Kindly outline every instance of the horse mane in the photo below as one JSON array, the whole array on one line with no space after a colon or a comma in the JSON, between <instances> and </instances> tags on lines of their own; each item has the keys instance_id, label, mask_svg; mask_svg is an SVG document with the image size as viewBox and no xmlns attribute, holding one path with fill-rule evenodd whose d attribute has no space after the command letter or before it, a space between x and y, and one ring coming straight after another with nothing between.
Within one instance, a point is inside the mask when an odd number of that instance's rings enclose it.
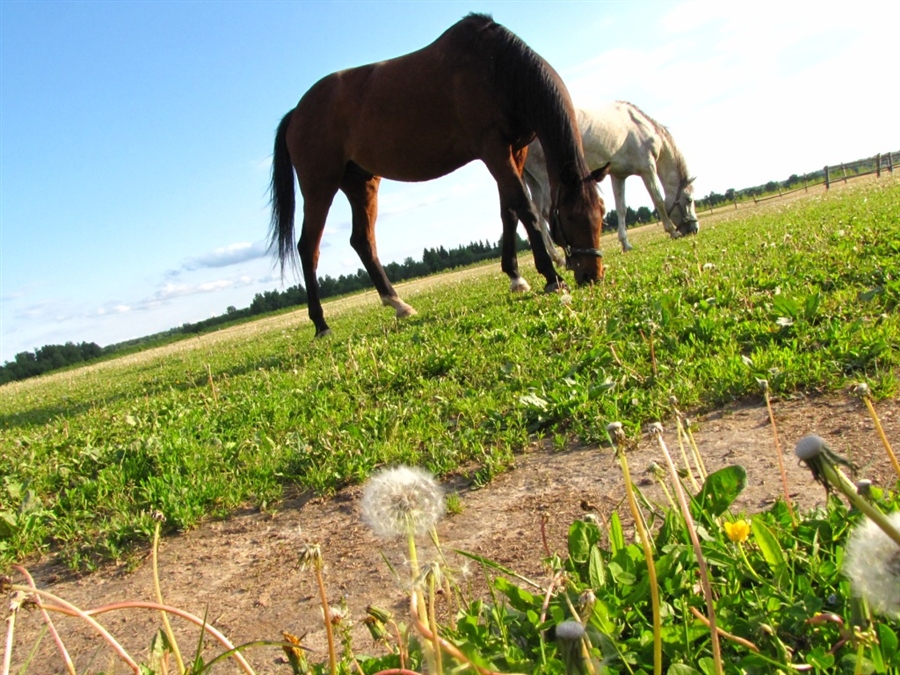
<instances>
[{"instance_id":1,"label":"horse mane","mask_svg":"<svg viewBox=\"0 0 900 675\"><path fill-rule=\"evenodd\" d=\"M688 170L686 160L676 144L667 127L661 124L634 104L626 101L618 101L621 103L634 110L653 126L654 130L662 137L671 155L682 182L688 182L690 179Z\"/></svg>"},{"instance_id":2,"label":"horse mane","mask_svg":"<svg viewBox=\"0 0 900 675\"><path fill-rule=\"evenodd\" d=\"M584 194L596 196L592 181L583 181L591 173L581 150L576 123L570 114L573 109L567 92L559 77L549 64L520 38L503 26L494 22L490 15L471 13L462 20L475 24L475 30L467 32L470 42L466 47L472 53L484 55L490 66L491 87L499 94L512 118L535 132L539 137L545 153L559 162L560 180L568 183L585 182Z\"/></svg>"}]
</instances>

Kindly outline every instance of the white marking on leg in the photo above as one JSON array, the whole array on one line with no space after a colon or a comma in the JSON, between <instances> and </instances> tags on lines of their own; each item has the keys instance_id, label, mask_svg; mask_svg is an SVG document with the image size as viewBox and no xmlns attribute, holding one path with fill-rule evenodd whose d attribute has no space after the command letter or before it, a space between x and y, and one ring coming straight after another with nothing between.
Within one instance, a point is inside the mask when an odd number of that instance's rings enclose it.
<instances>
[{"instance_id":1,"label":"white marking on leg","mask_svg":"<svg viewBox=\"0 0 900 675\"><path fill-rule=\"evenodd\" d=\"M523 278L519 276L520 277L511 278L510 287L510 292L516 293L517 292L527 292L531 290L529 283Z\"/></svg>"},{"instance_id":2,"label":"white marking on leg","mask_svg":"<svg viewBox=\"0 0 900 675\"><path fill-rule=\"evenodd\" d=\"M621 244L624 253L633 249L628 239L627 232L627 208L624 191L625 179L612 176L611 179L616 207L617 217L618 221L617 230L618 238Z\"/></svg>"},{"instance_id":3,"label":"white marking on leg","mask_svg":"<svg viewBox=\"0 0 900 675\"><path fill-rule=\"evenodd\" d=\"M417 315L417 311L409 305L404 302L398 297L382 296L381 299L384 306L389 306L394 308L396 313L396 318L405 318L411 316Z\"/></svg>"}]
</instances>

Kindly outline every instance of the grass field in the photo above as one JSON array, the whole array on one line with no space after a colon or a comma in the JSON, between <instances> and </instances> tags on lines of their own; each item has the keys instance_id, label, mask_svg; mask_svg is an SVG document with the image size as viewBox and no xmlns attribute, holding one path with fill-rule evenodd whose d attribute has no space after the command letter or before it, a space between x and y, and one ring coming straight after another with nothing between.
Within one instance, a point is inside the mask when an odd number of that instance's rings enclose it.
<instances>
[{"instance_id":1,"label":"grass field","mask_svg":"<svg viewBox=\"0 0 900 675\"><path fill-rule=\"evenodd\" d=\"M376 467L397 461L424 466L439 474L474 465L476 480L488 482L516 452L537 437L548 437L561 446L573 439L601 443L607 422L620 419L632 433L648 422L669 417L671 395L682 409L707 409L760 392L760 379L776 394L837 389L852 381L866 381L878 397L897 395L900 350L900 182L891 178L851 185L842 190L723 218L690 240L672 241L658 230L635 239L636 251L626 256L608 246L606 283L565 295L509 294L497 263L400 290L420 315L399 323L368 294L365 302L338 300L324 307L335 335L315 341L303 310L88 367L4 386L0 393L0 561L4 564L50 551L59 552L71 567L88 569L101 560L123 558L134 543L146 544L153 530L152 510L161 510L172 529L191 528L206 516L223 516L244 503L268 509L294 488L327 494L343 484L362 481Z\"/></svg>"}]
</instances>

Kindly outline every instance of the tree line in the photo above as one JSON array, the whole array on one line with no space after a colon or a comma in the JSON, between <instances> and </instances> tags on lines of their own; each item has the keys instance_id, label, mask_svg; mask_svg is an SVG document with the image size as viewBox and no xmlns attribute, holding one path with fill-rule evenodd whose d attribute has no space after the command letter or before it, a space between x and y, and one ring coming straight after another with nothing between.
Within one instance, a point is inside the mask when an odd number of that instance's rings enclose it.
<instances>
[{"instance_id":1,"label":"tree line","mask_svg":"<svg viewBox=\"0 0 900 675\"><path fill-rule=\"evenodd\" d=\"M299 284L280 291L276 289L256 294L247 308L228 307L225 313L196 322L192 322L152 335L102 347L94 343L47 345L32 352L22 352L0 367L0 384L32 377L51 371L113 355L119 355L176 339L180 336L200 334L222 326L274 311L306 305L308 298L305 288ZM402 263L391 262L383 266L389 278L394 284L501 257L501 240L494 244L486 240L448 249L442 246L435 248L425 248L420 261L408 256ZM318 279L321 299L328 298L369 289L374 287L366 271L360 268L355 273L336 277L326 275ZM643 206L635 210L628 206L625 220L628 226L658 221L658 213ZM604 221L604 229L616 230L618 223L616 210L609 210ZM530 250L529 242L517 233L517 251Z\"/></svg>"},{"instance_id":2,"label":"tree line","mask_svg":"<svg viewBox=\"0 0 900 675\"><path fill-rule=\"evenodd\" d=\"M23 352L16 354L15 359L0 368L0 384L32 377L71 365L93 360L103 355L104 351L98 344L84 342L77 344L68 342L63 345L46 345L32 352Z\"/></svg>"},{"instance_id":3,"label":"tree line","mask_svg":"<svg viewBox=\"0 0 900 675\"><path fill-rule=\"evenodd\" d=\"M224 314L196 322L186 323L179 327L137 339L102 347L94 343L47 345L32 352L22 352L0 367L0 384L32 377L54 370L115 354L119 354L167 341L182 335L199 334L236 321L286 308L302 306L308 302L305 288L298 284L282 291L274 290L257 293L248 307L240 309L230 306ZM391 262L384 266L387 275L394 283L437 273L500 257L500 240L495 244L480 241L453 248L424 248L421 261L408 257L401 263ZM324 299L372 288L372 283L367 273L361 267L353 274L332 277L328 275L319 278L320 295ZM528 241L517 235L517 251L530 249Z\"/></svg>"}]
</instances>

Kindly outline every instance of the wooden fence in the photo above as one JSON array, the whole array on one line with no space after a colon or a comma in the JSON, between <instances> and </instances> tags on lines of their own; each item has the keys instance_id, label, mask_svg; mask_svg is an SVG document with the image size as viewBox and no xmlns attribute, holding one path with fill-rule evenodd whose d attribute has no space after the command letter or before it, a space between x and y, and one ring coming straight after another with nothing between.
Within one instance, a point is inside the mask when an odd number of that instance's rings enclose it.
<instances>
[{"instance_id":1,"label":"wooden fence","mask_svg":"<svg viewBox=\"0 0 900 675\"><path fill-rule=\"evenodd\" d=\"M777 187L777 193L759 197L751 195L754 204L780 198L802 190L807 191L812 187L824 184L826 191L833 184L840 181L847 182L848 178L852 178L874 174L880 177L883 172L893 173L895 165L900 167L900 152L888 152L859 160L846 164L842 163L831 166L825 166L822 172L815 172L815 174L806 174L801 178L803 185L789 188ZM728 202L719 202L713 205L707 197L699 201L697 205L704 204L708 212L713 212L714 208L724 206ZM738 208L737 194L730 200L735 210Z\"/></svg>"},{"instance_id":2,"label":"wooden fence","mask_svg":"<svg viewBox=\"0 0 900 675\"><path fill-rule=\"evenodd\" d=\"M900 153L889 152L885 154L880 153L874 157L861 160L845 165L841 164L832 167L824 166L824 172L826 189L830 188L830 183L838 180L847 181L849 170L855 176L869 175L875 173L879 178L883 170L892 173L895 163L900 163ZM841 174L840 178L835 178L834 174L839 170Z\"/></svg>"}]
</instances>

